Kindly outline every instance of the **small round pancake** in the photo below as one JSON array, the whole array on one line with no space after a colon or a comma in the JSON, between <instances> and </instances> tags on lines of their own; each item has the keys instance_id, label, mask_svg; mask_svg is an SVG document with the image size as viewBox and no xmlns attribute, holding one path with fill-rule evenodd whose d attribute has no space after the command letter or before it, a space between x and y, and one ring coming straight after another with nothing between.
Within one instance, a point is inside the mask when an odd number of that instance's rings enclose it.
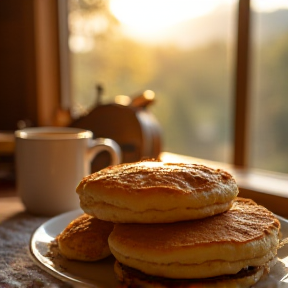
<instances>
[{"instance_id":1,"label":"small round pancake","mask_svg":"<svg viewBox=\"0 0 288 288\"><path fill-rule=\"evenodd\" d=\"M165 224L116 224L108 240L111 252L120 263L139 270L146 274L170 278L178 278L182 279L214 277L221 275L238 273L241 269L251 266L261 266L273 259L277 253L279 241L278 236L281 224L272 212L250 200L238 198L234 203L231 209L221 214L199 220Z\"/></svg>"},{"instance_id":2,"label":"small round pancake","mask_svg":"<svg viewBox=\"0 0 288 288\"><path fill-rule=\"evenodd\" d=\"M233 177L228 173L222 170L210 168L202 165L166 163L158 161L141 161L134 163L126 163L104 169L86 177L80 182L76 190L79 195L81 208L88 214L103 220L110 221L117 223L168 223L187 220L203 218L227 211L231 207L233 199L238 195L238 187Z\"/></svg>"},{"instance_id":3,"label":"small round pancake","mask_svg":"<svg viewBox=\"0 0 288 288\"><path fill-rule=\"evenodd\" d=\"M56 238L60 252L64 256L69 259L84 261L96 261L105 258L111 254L108 244L108 237L112 230L113 230L114 224L110 222L103 221L89 215L83 214L71 222Z\"/></svg>"}]
</instances>

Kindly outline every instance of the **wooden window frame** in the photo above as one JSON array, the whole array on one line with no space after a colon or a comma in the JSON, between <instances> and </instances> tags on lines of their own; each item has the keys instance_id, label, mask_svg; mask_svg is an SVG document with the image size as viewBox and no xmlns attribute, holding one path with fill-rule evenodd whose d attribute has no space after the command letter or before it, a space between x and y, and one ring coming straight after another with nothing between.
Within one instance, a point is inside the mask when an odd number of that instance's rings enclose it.
<instances>
[{"instance_id":1,"label":"wooden window frame","mask_svg":"<svg viewBox=\"0 0 288 288\"><path fill-rule=\"evenodd\" d=\"M66 112L71 108L70 55L68 44L68 38L69 34L67 17L68 13L67 1L59 0L25 0L18 5L19 9L14 9L12 5L16 5L17 0L2 0L1 5L2 11L12 14L12 18L5 21L0 22L2 30L0 32L2 38L17 33L16 37L5 46L1 48L2 54L7 53L9 60L3 59L7 67L0 69L2 92L12 97L3 97L0 102L2 107L0 121L9 121L1 127L7 127L11 130L17 128L17 122L27 119L32 126L66 125L60 118L69 117ZM234 131L232 164L243 167L248 167L248 159L249 113L248 109L249 91L249 78L250 0L239 0L238 13L235 66L234 101L234 120L233 127ZM11 91L9 85L14 85L17 89ZM22 54L16 59L13 55ZM20 79L21 83L13 84ZM9 108L14 111L7 112ZM6 35L4 31L9 31Z\"/></svg>"},{"instance_id":2,"label":"wooden window frame","mask_svg":"<svg viewBox=\"0 0 288 288\"><path fill-rule=\"evenodd\" d=\"M249 120L249 85L250 41L250 35L251 31L250 26L250 0L239 0L238 9L236 49L235 67L234 100L233 151L232 164L241 167L248 167L248 152ZM71 103L70 94L70 63L67 55L69 55L68 40L67 14L68 14L66 2L60 0L58 6L58 13L61 24L55 32L55 34L60 33L58 36L60 40L58 47L60 55L59 63L60 75L61 104L59 108L69 109ZM45 5L50 5L46 3Z\"/></svg>"},{"instance_id":3,"label":"wooden window frame","mask_svg":"<svg viewBox=\"0 0 288 288\"><path fill-rule=\"evenodd\" d=\"M233 143L233 152L231 164L236 167L245 168L249 168L248 156L249 154L249 136L250 132L249 127L249 112L250 70L250 56L251 16L251 0L238 0L238 7L236 49L235 65L234 92L233 98L234 102ZM39 13L38 18L40 18L40 14L44 13L48 14L45 19L48 21L49 13L54 9L54 14L58 15L58 19L62 24L58 26L54 25L49 28L49 32L53 39L58 39L58 43L54 41L54 49L58 48L58 59L55 52L51 57L54 63L58 62L54 68L59 70L58 79L54 79L54 88L58 86L57 91L42 91L39 93L43 103L50 100L49 107L52 107L57 101L58 109L69 109L71 104L70 93L70 66L69 59L68 36L69 35L67 19L67 4L65 1L57 0L50 1L34 0L39 7L36 13ZM38 46L38 61L44 65L44 58L47 57L47 51ZM43 73L42 81L45 87L49 86L49 77ZM39 20L39 24L41 24L44 31L48 25ZM40 114L45 114L45 107L40 105ZM48 98L51 93L55 94L59 93L59 97ZM45 32L39 30L39 37ZM45 122L43 118L40 124ZM55 9L58 9L56 14ZM46 7L44 12L44 6Z\"/></svg>"}]
</instances>

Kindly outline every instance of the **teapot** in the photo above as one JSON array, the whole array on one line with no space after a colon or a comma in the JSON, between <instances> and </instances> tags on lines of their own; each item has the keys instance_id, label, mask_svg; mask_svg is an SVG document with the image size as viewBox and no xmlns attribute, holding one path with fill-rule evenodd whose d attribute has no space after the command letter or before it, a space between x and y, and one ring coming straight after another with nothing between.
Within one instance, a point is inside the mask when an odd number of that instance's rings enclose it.
<instances>
[{"instance_id":1,"label":"teapot","mask_svg":"<svg viewBox=\"0 0 288 288\"><path fill-rule=\"evenodd\" d=\"M77 119L73 120L70 126L80 128L91 130L96 138L103 137L115 140L120 146L122 154L122 163L134 162L147 158L157 158L161 151L162 142L161 135L162 131L160 125L154 115L150 112L148 108L155 100L155 93L150 90L146 90L139 95L132 97L125 95L117 95L112 103L104 104L101 103L102 89L98 86L98 93L95 107L86 115L82 116ZM106 167L109 162L109 154L105 152L101 152L93 162L91 169L94 172Z\"/></svg>"}]
</instances>

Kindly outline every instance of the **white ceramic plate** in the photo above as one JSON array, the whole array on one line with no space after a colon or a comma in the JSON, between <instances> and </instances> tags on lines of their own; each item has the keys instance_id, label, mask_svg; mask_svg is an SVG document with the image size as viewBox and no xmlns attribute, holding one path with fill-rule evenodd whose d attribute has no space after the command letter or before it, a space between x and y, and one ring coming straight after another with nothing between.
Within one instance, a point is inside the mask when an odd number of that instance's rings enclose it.
<instances>
[{"instance_id":1,"label":"white ceramic plate","mask_svg":"<svg viewBox=\"0 0 288 288\"><path fill-rule=\"evenodd\" d=\"M32 235L30 243L30 250L33 260L44 270L51 274L55 277L71 283L76 287L78 286L85 287L111 288L119 286L113 270L114 260L112 256L97 262L90 263L66 260L62 258L59 260L55 259L48 254L49 249L49 245L62 230L74 219L83 213L81 209L65 213L50 219L39 227ZM278 253L279 261L272 269L269 276L257 283L256 287L288 287L288 244L280 249ZM279 217L282 226L281 230L284 238L288 237L288 221L281 217Z\"/></svg>"}]
</instances>

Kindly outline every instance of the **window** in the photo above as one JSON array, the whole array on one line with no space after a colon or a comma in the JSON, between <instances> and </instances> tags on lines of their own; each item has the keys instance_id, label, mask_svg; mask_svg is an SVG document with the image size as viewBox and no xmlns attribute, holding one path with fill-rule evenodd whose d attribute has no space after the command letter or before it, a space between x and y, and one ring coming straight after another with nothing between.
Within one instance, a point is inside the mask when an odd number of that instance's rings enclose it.
<instances>
[{"instance_id":1,"label":"window","mask_svg":"<svg viewBox=\"0 0 288 288\"><path fill-rule=\"evenodd\" d=\"M163 129L163 150L212 160L240 164L232 158L235 142L242 142L241 128L246 134L248 129L247 149L241 148L248 156L249 161L239 163L253 167L288 173L287 150L288 104L286 79L288 74L286 62L287 56L287 4L277 1L273 1L274 8L268 9L266 5L272 1L251 1L250 42L251 51L249 59L247 91L248 107L248 124L243 128L236 126L240 141L233 137L234 122L235 80L235 74L237 53L237 23L238 3L245 9L250 1L194 1L131 1L125 0L107 1L69 0L69 17L72 78L72 105L75 118L95 106L96 96L95 85L100 84L104 86L104 103L114 101L115 95L122 94L132 96L147 89L153 90L156 94L156 103L151 108ZM274 31L264 28L272 26L265 21L271 21L277 26ZM245 26L246 18L240 20L240 27ZM242 93L241 88L238 96L241 102ZM247 12L239 11L247 16ZM176 18L180 15L182 21ZM184 6L188 4L196 7Z\"/></svg>"},{"instance_id":2,"label":"window","mask_svg":"<svg viewBox=\"0 0 288 288\"><path fill-rule=\"evenodd\" d=\"M76 114L91 108L95 102L95 84L102 84L106 95L102 98L106 102L113 101L113 97L119 94L123 94L132 96L147 89L153 90L156 94L156 103L151 108L163 129L163 150L226 162L230 161L232 150L231 144L232 116L231 112L233 72L235 19L236 7L234 1L214 1L207 6L207 1L198 2L191 5L191 1L126 1L109 1L112 17L108 18L109 12L103 6L97 7L89 14L78 1L70 0L70 23L71 31L70 40L74 110ZM99 5L104 2L96 1Z\"/></svg>"}]
</instances>

